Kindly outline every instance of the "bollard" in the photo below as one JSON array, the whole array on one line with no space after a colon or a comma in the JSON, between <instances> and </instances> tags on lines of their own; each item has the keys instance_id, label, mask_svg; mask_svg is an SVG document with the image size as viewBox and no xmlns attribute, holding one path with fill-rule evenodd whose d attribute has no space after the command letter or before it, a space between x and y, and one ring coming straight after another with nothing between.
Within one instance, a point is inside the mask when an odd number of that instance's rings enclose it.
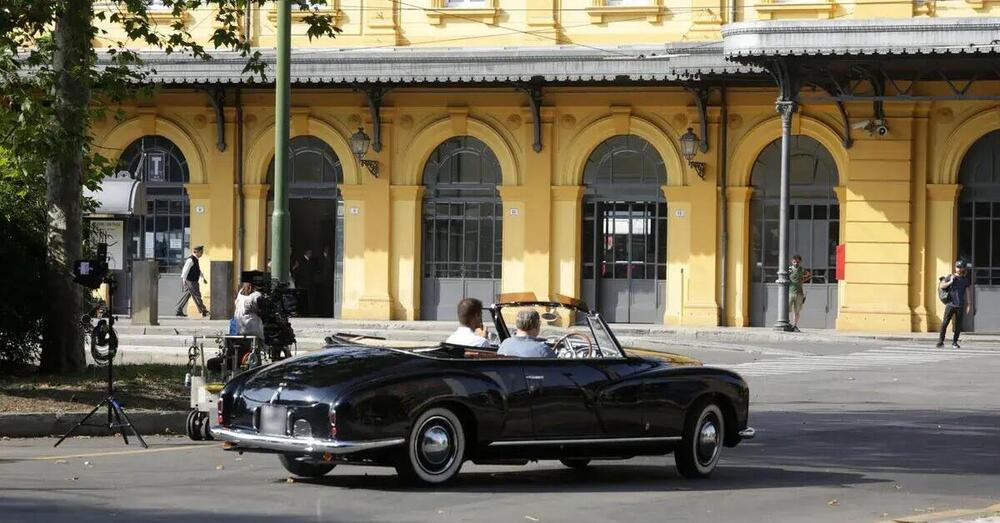
<instances>
[{"instance_id":1,"label":"bollard","mask_svg":"<svg viewBox=\"0 0 1000 523\"><path fill-rule=\"evenodd\" d=\"M158 299L159 263L155 260L137 260L132 263L131 310L132 325L158 325Z\"/></svg>"}]
</instances>

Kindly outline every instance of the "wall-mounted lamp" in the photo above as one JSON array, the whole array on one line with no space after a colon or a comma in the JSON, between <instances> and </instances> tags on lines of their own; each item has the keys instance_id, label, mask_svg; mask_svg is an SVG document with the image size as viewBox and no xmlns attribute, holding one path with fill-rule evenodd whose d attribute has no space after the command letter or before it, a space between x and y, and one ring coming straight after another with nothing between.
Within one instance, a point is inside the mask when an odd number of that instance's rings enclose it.
<instances>
[{"instance_id":1,"label":"wall-mounted lamp","mask_svg":"<svg viewBox=\"0 0 1000 523\"><path fill-rule=\"evenodd\" d=\"M704 181L706 163L693 161L693 159L696 155L701 144L701 139L694 133L692 128L688 128L685 134L680 137L680 143L682 156L688 161L690 167L694 169L697 175Z\"/></svg>"},{"instance_id":2,"label":"wall-mounted lamp","mask_svg":"<svg viewBox=\"0 0 1000 523\"><path fill-rule=\"evenodd\" d=\"M378 179L379 171L379 163L375 160L364 159L372 139L359 127L357 132L352 135L350 141L350 145L353 153L360 164L367 168L374 177Z\"/></svg>"}]
</instances>

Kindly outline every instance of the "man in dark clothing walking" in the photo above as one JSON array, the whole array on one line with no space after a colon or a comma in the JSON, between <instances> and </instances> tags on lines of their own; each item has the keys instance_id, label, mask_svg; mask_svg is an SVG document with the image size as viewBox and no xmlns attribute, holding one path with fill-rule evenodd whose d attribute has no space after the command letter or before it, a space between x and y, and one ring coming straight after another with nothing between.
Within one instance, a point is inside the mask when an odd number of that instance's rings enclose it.
<instances>
[{"instance_id":1,"label":"man in dark clothing walking","mask_svg":"<svg viewBox=\"0 0 1000 523\"><path fill-rule=\"evenodd\" d=\"M937 347L943 347L946 331L949 323L954 319L952 349L960 348L958 342L964 315L974 313L972 301L971 282L968 276L966 264L962 259L955 263L953 275L941 278L940 289L947 290L950 299L946 306L943 320L941 325Z\"/></svg>"},{"instance_id":2,"label":"man in dark clothing walking","mask_svg":"<svg viewBox=\"0 0 1000 523\"><path fill-rule=\"evenodd\" d=\"M185 317L184 309L187 307L188 300L193 298L196 306L203 317L209 314L207 309L204 305L201 296L199 282L208 283L200 269L199 258L203 255L204 247L199 245L194 248L191 254L185 262L181 275L182 285L182 294L176 306L176 316Z\"/></svg>"}]
</instances>

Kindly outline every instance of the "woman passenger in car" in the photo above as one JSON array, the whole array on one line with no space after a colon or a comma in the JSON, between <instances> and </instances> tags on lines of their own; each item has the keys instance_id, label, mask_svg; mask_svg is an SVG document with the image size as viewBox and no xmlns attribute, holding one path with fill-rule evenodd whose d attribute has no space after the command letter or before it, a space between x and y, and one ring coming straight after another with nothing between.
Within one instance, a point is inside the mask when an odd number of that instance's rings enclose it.
<instances>
[{"instance_id":1,"label":"woman passenger in car","mask_svg":"<svg viewBox=\"0 0 1000 523\"><path fill-rule=\"evenodd\" d=\"M556 357L555 351L539 337L541 320L538 311L532 308L523 308L518 311L516 317L516 334L501 342L497 355L524 357L552 358Z\"/></svg>"}]
</instances>

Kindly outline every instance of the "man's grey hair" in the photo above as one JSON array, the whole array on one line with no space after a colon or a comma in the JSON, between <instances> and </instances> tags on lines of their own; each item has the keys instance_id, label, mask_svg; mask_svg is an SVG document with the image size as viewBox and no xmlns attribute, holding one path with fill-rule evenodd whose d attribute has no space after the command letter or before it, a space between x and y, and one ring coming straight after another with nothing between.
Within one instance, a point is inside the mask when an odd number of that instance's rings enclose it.
<instances>
[{"instance_id":1,"label":"man's grey hair","mask_svg":"<svg viewBox=\"0 0 1000 523\"><path fill-rule=\"evenodd\" d=\"M523 308L518 311L516 317L516 328L522 331L530 331L540 328L541 319L538 311L532 308Z\"/></svg>"}]
</instances>

